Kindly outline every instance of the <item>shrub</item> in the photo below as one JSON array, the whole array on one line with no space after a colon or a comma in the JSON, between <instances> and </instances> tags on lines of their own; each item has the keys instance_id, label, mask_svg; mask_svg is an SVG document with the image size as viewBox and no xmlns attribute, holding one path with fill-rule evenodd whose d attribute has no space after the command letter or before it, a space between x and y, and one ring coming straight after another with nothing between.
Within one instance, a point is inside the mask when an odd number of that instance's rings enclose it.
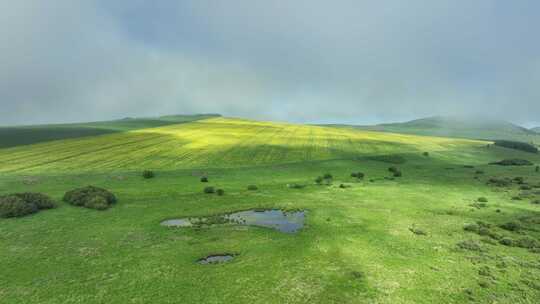
<instances>
[{"instance_id":1,"label":"shrub","mask_svg":"<svg viewBox=\"0 0 540 304\"><path fill-rule=\"evenodd\" d=\"M398 171L399 171L397 167L393 166L391 167L389 167L388 170L389 172L394 173Z\"/></svg>"},{"instance_id":2,"label":"shrub","mask_svg":"<svg viewBox=\"0 0 540 304\"><path fill-rule=\"evenodd\" d=\"M334 179L333 178L332 174L328 173L326 173L323 175L323 179L328 180Z\"/></svg>"},{"instance_id":3,"label":"shrub","mask_svg":"<svg viewBox=\"0 0 540 304\"><path fill-rule=\"evenodd\" d=\"M100 210L104 210L108 208L109 206L106 199L102 196L94 196L85 202L84 207L92 209Z\"/></svg>"},{"instance_id":4,"label":"shrub","mask_svg":"<svg viewBox=\"0 0 540 304\"><path fill-rule=\"evenodd\" d=\"M500 161L489 163L492 165L511 166L528 166L533 165L530 161L523 159L505 159Z\"/></svg>"},{"instance_id":5,"label":"shrub","mask_svg":"<svg viewBox=\"0 0 540 304\"><path fill-rule=\"evenodd\" d=\"M37 208L41 210L44 209L51 209L55 207L55 204L53 200L48 196L44 194L40 193L28 192L24 192L26 193L17 193L13 195L18 197L27 203L35 204Z\"/></svg>"},{"instance_id":6,"label":"shrub","mask_svg":"<svg viewBox=\"0 0 540 304\"><path fill-rule=\"evenodd\" d=\"M144 170L142 174L143 178L148 179L153 178L155 175L153 171L148 170Z\"/></svg>"},{"instance_id":7,"label":"shrub","mask_svg":"<svg viewBox=\"0 0 540 304\"><path fill-rule=\"evenodd\" d=\"M203 191L203 192L207 194L211 194L215 193L215 188L211 186L207 186L209 187L205 187Z\"/></svg>"},{"instance_id":8,"label":"shrub","mask_svg":"<svg viewBox=\"0 0 540 304\"><path fill-rule=\"evenodd\" d=\"M287 188L297 189L301 189L305 187L305 185L294 183L286 185L289 187Z\"/></svg>"},{"instance_id":9,"label":"shrub","mask_svg":"<svg viewBox=\"0 0 540 304\"><path fill-rule=\"evenodd\" d=\"M322 184L324 180L322 176L318 176L315 180L316 183L320 185Z\"/></svg>"},{"instance_id":10,"label":"shrub","mask_svg":"<svg viewBox=\"0 0 540 304\"><path fill-rule=\"evenodd\" d=\"M351 177L354 177L360 180L363 180L365 176L365 174L361 172L353 172L352 174L351 172Z\"/></svg>"},{"instance_id":11,"label":"shrub","mask_svg":"<svg viewBox=\"0 0 540 304\"><path fill-rule=\"evenodd\" d=\"M529 185L521 185L520 188L520 190L530 190L533 188Z\"/></svg>"},{"instance_id":12,"label":"shrub","mask_svg":"<svg viewBox=\"0 0 540 304\"><path fill-rule=\"evenodd\" d=\"M207 183L208 181L208 177L204 176L200 178L200 182Z\"/></svg>"},{"instance_id":13,"label":"shrub","mask_svg":"<svg viewBox=\"0 0 540 304\"><path fill-rule=\"evenodd\" d=\"M375 156L367 157L367 159L377 161L394 164L402 164L406 162L406 160L403 156L399 155L379 155Z\"/></svg>"},{"instance_id":14,"label":"shrub","mask_svg":"<svg viewBox=\"0 0 540 304\"><path fill-rule=\"evenodd\" d=\"M4 196L0 197L0 217L6 217L4 218L15 217L20 217L34 213L38 212L38 207L33 203L27 203L22 199L14 195Z\"/></svg>"},{"instance_id":15,"label":"shrub","mask_svg":"<svg viewBox=\"0 0 540 304\"><path fill-rule=\"evenodd\" d=\"M475 174L479 175L484 174L484 171L480 170L476 170Z\"/></svg>"},{"instance_id":16,"label":"shrub","mask_svg":"<svg viewBox=\"0 0 540 304\"><path fill-rule=\"evenodd\" d=\"M538 153L538 148L531 144L522 142L505 140L498 140L494 142L494 145L503 147L511 149L519 150L532 153Z\"/></svg>"},{"instance_id":17,"label":"shrub","mask_svg":"<svg viewBox=\"0 0 540 304\"><path fill-rule=\"evenodd\" d=\"M223 189L218 189L217 188L216 193L218 196L223 196L225 192Z\"/></svg>"},{"instance_id":18,"label":"shrub","mask_svg":"<svg viewBox=\"0 0 540 304\"><path fill-rule=\"evenodd\" d=\"M255 185L248 185L247 189L253 191L259 190L257 189L259 188Z\"/></svg>"},{"instance_id":19,"label":"shrub","mask_svg":"<svg viewBox=\"0 0 540 304\"><path fill-rule=\"evenodd\" d=\"M535 172L540 172L540 167L538 164L535 168Z\"/></svg>"},{"instance_id":20,"label":"shrub","mask_svg":"<svg viewBox=\"0 0 540 304\"><path fill-rule=\"evenodd\" d=\"M505 237L503 238L498 242L501 244L506 246L510 246L510 247L514 246L514 242L511 238Z\"/></svg>"},{"instance_id":21,"label":"shrub","mask_svg":"<svg viewBox=\"0 0 540 304\"><path fill-rule=\"evenodd\" d=\"M484 197L480 197L476 200L479 202L484 203L488 202L488 199Z\"/></svg>"},{"instance_id":22,"label":"shrub","mask_svg":"<svg viewBox=\"0 0 540 304\"><path fill-rule=\"evenodd\" d=\"M487 182L488 185L492 185L498 187L507 187L511 185L512 183L512 181L508 178L490 178Z\"/></svg>"},{"instance_id":23,"label":"shrub","mask_svg":"<svg viewBox=\"0 0 540 304\"><path fill-rule=\"evenodd\" d=\"M483 251L483 249L480 243L476 241L472 240L467 240L465 241L459 242L457 245L458 248L466 250L475 251L479 251L477 252Z\"/></svg>"},{"instance_id":24,"label":"shrub","mask_svg":"<svg viewBox=\"0 0 540 304\"><path fill-rule=\"evenodd\" d=\"M515 241L515 246L518 247L525 248L529 249L536 248L540 247L540 242L537 240L528 236L525 236Z\"/></svg>"},{"instance_id":25,"label":"shrub","mask_svg":"<svg viewBox=\"0 0 540 304\"><path fill-rule=\"evenodd\" d=\"M393 173L394 178L395 177L401 177L402 176L402 172L399 170Z\"/></svg>"},{"instance_id":26,"label":"shrub","mask_svg":"<svg viewBox=\"0 0 540 304\"><path fill-rule=\"evenodd\" d=\"M423 152L423 156L428 157L429 157L429 152Z\"/></svg>"},{"instance_id":27,"label":"shrub","mask_svg":"<svg viewBox=\"0 0 540 304\"><path fill-rule=\"evenodd\" d=\"M524 184L524 178L522 177L516 177L512 180L516 183L519 184Z\"/></svg>"},{"instance_id":28,"label":"shrub","mask_svg":"<svg viewBox=\"0 0 540 304\"><path fill-rule=\"evenodd\" d=\"M88 187L79 188L66 192L62 200L74 206L79 206L89 208L102 210L108 208L113 204L117 202L115 195L105 189L97 187L91 186L86 186ZM104 201L106 205L106 208L103 208L102 204ZM95 198L97 197L101 197L103 199Z\"/></svg>"},{"instance_id":29,"label":"shrub","mask_svg":"<svg viewBox=\"0 0 540 304\"><path fill-rule=\"evenodd\" d=\"M503 229L510 231L517 231L521 229L522 228L520 224L516 222L508 222L501 225L499 226Z\"/></svg>"}]
</instances>

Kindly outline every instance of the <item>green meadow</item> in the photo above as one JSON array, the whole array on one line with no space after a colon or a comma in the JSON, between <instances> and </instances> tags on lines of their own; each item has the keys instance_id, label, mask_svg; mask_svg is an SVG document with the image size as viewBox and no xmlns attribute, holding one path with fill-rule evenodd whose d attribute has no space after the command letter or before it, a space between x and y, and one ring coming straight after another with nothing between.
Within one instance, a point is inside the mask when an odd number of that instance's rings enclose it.
<instances>
[{"instance_id":1,"label":"green meadow","mask_svg":"<svg viewBox=\"0 0 540 304\"><path fill-rule=\"evenodd\" d=\"M58 207L23 217L0 219L0 303L340 303L538 303L540 294L540 203L540 173L535 171L540 155L494 146L488 141L423 136L340 128L265 122L218 117L185 122L125 130L103 134L10 146L0 149L0 194L19 192L39 192L52 196ZM215 215L249 209L306 210L305 226L297 233L284 233L271 229L230 223L200 227L174 228L159 225L165 219ZM65 191L88 185L106 188L117 196L118 202L105 211L76 207L61 201ZM199 258L222 253L236 254L228 263L204 265L196 263ZM500 166L488 164L503 159L527 159L534 166ZM223 189L224 195L202 193L207 186ZM320 185L314 179L327 173L333 178ZM403 174L394 178L387 168L396 166ZM489 179L513 181L504 186L493 185ZM146 179L142 177L142 170L152 170L156 177ZM363 180L351 176L352 172L365 173ZM201 183L200 176L208 176L208 183ZM258 190L247 190L248 185L256 185ZM524 182L515 182L514 177L522 177Z\"/></svg>"}]
</instances>

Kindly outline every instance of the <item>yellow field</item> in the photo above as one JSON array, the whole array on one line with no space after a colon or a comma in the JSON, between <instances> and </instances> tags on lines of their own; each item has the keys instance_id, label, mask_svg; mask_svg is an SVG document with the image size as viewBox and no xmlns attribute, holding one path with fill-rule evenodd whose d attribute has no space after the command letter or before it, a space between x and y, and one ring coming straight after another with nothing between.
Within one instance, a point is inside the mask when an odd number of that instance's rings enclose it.
<instances>
[{"instance_id":1,"label":"yellow field","mask_svg":"<svg viewBox=\"0 0 540 304\"><path fill-rule=\"evenodd\" d=\"M428 151L439 151L456 150L465 146L478 146L486 143L477 141L408 135L291 124L262 122L225 118L213 118L195 122L107 135L49 142L0 150L0 172L61 172L73 170L84 171L139 170L143 168L154 169L168 169L210 167L231 167L260 165L302 161L350 158L363 155Z\"/></svg>"}]
</instances>

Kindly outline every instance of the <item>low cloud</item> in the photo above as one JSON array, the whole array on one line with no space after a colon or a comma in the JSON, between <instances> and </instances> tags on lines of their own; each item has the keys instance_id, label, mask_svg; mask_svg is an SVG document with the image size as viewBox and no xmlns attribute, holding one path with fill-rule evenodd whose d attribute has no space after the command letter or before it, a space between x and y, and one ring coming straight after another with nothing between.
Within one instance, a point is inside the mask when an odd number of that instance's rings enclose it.
<instances>
[{"instance_id":1,"label":"low cloud","mask_svg":"<svg viewBox=\"0 0 540 304\"><path fill-rule=\"evenodd\" d=\"M0 120L2 125L108 119L129 116L149 116L161 114L215 112L231 116L306 122L329 122L370 123L444 114L478 114L530 124L537 122L540 111L540 43L535 30L540 27L540 5L535 1L510 2L506 1L386 1L377 4L372 1L305 1L273 2L253 0L229 1L44 1L32 0L14 1L0 0L0 107Z\"/></svg>"}]
</instances>

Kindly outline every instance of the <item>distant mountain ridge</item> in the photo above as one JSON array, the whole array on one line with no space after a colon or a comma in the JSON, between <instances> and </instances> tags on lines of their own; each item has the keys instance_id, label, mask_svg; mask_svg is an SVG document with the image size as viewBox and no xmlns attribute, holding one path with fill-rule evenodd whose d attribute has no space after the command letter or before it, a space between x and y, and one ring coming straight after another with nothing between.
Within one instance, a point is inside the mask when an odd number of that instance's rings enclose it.
<instances>
[{"instance_id":1,"label":"distant mountain ridge","mask_svg":"<svg viewBox=\"0 0 540 304\"><path fill-rule=\"evenodd\" d=\"M512 123L503 120L491 119L479 119L464 117L438 116L434 116L398 123L388 123L371 126L353 126L353 127L365 130L381 131L420 135L450 137L491 140L513 140L527 142L532 142L536 144L540 144L540 134L534 131Z\"/></svg>"}]
</instances>

